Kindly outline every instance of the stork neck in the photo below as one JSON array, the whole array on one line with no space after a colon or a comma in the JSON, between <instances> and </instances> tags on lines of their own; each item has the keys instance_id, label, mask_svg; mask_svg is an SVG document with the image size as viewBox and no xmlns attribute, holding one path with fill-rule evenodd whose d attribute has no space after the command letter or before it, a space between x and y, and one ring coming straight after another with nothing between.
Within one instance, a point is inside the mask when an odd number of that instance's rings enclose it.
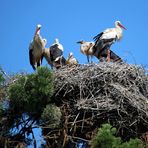
<instances>
[{"instance_id":1,"label":"stork neck","mask_svg":"<svg viewBox=\"0 0 148 148\"><path fill-rule=\"evenodd\" d=\"M117 36L117 40L120 40L122 37L123 30L121 30L123 29L119 26L116 27Z\"/></svg>"},{"instance_id":2,"label":"stork neck","mask_svg":"<svg viewBox=\"0 0 148 148\"><path fill-rule=\"evenodd\" d=\"M71 58L73 58L73 55L68 56Z\"/></svg>"},{"instance_id":3,"label":"stork neck","mask_svg":"<svg viewBox=\"0 0 148 148\"><path fill-rule=\"evenodd\" d=\"M123 28L122 28L117 24L115 24L116 29L121 32L122 32Z\"/></svg>"},{"instance_id":4,"label":"stork neck","mask_svg":"<svg viewBox=\"0 0 148 148\"><path fill-rule=\"evenodd\" d=\"M121 30L121 27L117 24L115 24L115 26L118 30L119 27Z\"/></svg>"},{"instance_id":5,"label":"stork neck","mask_svg":"<svg viewBox=\"0 0 148 148\"><path fill-rule=\"evenodd\" d=\"M36 29L35 35L39 35L40 33L40 28Z\"/></svg>"}]
</instances>

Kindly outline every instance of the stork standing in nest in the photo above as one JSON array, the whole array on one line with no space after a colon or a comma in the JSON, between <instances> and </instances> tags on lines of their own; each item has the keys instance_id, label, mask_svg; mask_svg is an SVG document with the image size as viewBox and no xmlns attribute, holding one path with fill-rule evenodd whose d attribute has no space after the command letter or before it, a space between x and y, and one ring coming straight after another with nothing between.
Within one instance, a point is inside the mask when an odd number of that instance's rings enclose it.
<instances>
[{"instance_id":1,"label":"stork standing in nest","mask_svg":"<svg viewBox=\"0 0 148 148\"><path fill-rule=\"evenodd\" d=\"M45 47L46 43L47 43L46 39L42 39L41 35L40 34L41 25L39 23L36 28L35 34L32 41L29 46L29 57L30 63L33 69L36 70L36 64L37 66L37 67L41 65L42 64L43 54Z\"/></svg>"},{"instance_id":2,"label":"stork standing in nest","mask_svg":"<svg viewBox=\"0 0 148 148\"><path fill-rule=\"evenodd\" d=\"M100 33L96 36L94 37L95 43L96 52L98 52L98 56L103 50L106 50L107 54L107 61L110 61L110 47L114 42L118 41L122 38L123 30L124 28L126 31L126 28L122 25L120 21L116 21L115 24L115 28L109 28L104 31Z\"/></svg>"},{"instance_id":3,"label":"stork standing in nest","mask_svg":"<svg viewBox=\"0 0 148 148\"><path fill-rule=\"evenodd\" d=\"M85 54L87 57L89 63L89 57L91 57L91 61L92 61L92 57L95 56L98 60L99 58L100 62L106 61L108 54L109 54L110 61L115 62L122 62L122 59L111 50L107 51L109 50L105 47L100 51L101 50L97 50L96 46L95 48L95 43L93 42L88 42L81 40L83 41L80 41L76 42L80 44L80 49L81 53Z\"/></svg>"},{"instance_id":4,"label":"stork standing in nest","mask_svg":"<svg viewBox=\"0 0 148 148\"><path fill-rule=\"evenodd\" d=\"M53 67L57 68L62 67L60 66L65 65L66 61L67 60L63 57L63 53L64 49L62 44L60 44L58 39L55 39L54 43L48 48L45 49L44 54L45 57L48 63L51 67L52 69Z\"/></svg>"},{"instance_id":5,"label":"stork standing in nest","mask_svg":"<svg viewBox=\"0 0 148 148\"><path fill-rule=\"evenodd\" d=\"M89 57L91 57L91 63L92 61L92 57L94 54L94 49L93 48L95 44L94 42L87 42L82 40L80 41L76 42L80 44L80 49L81 53L87 56L87 58L88 64L90 62Z\"/></svg>"},{"instance_id":6,"label":"stork standing in nest","mask_svg":"<svg viewBox=\"0 0 148 148\"><path fill-rule=\"evenodd\" d=\"M69 66L77 65L78 63L78 62L75 57L74 57L72 52L70 52L68 57L66 61L66 64Z\"/></svg>"}]
</instances>

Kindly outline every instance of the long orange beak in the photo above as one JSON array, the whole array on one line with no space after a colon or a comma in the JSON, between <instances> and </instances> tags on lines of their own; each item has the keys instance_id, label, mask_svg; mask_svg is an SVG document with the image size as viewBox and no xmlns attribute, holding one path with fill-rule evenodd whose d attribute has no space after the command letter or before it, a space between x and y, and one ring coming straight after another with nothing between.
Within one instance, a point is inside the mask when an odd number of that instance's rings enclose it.
<instances>
[{"instance_id":1,"label":"long orange beak","mask_svg":"<svg viewBox=\"0 0 148 148\"><path fill-rule=\"evenodd\" d=\"M122 24L118 23L119 26L124 29L127 30Z\"/></svg>"}]
</instances>

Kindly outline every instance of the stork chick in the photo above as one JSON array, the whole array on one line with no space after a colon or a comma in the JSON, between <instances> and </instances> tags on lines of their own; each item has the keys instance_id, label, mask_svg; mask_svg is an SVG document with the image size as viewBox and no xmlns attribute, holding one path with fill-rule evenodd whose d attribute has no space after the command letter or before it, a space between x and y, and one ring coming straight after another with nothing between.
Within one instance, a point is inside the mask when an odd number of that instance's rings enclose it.
<instances>
[{"instance_id":1,"label":"stork chick","mask_svg":"<svg viewBox=\"0 0 148 148\"><path fill-rule=\"evenodd\" d=\"M94 56L94 51L93 46L96 44L93 42L87 42L82 40L80 41L76 42L80 44L80 49L81 53L87 56L87 58L88 64L90 62L89 59L90 56L92 59L93 54ZM91 59L91 61L92 61L92 60Z\"/></svg>"},{"instance_id":2,"label":"stork chick","mask_svg":"<svg viewBox=\"0 0 148 148\"><path fill-rule=\"evenodd\" d=\"M94 42L90 42L80 41L77 43L80 43L80 46L81 52L88 56L88 57L91 56L91 57L94 56L98 59L100 60L100 62L106 61L110 60L109 61L115 62L119 61L117 62L122 62L122 59L112 51L107 49L106 47L105 47L99 51L99 50L96 49ZM91 46L88 46L89 45Z\"/></svg>"},{"instance_id":3,"label":"stork chick","mask_svg":"<svg viewBox=\"0 0 148 148\"><path fill-rule=\"evenodd\" d=\"M66 64L70 66L77 65L78 64L78 60L77 62L76 57L75 59L72 52L70 52L68 57L66 61Z\"/></svg>"}]
</instances>

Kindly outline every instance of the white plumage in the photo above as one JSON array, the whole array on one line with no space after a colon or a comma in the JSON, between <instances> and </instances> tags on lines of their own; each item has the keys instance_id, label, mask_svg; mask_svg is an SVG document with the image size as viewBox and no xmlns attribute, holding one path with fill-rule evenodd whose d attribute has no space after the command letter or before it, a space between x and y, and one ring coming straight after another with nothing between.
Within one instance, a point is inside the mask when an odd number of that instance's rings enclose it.
<instances>
[{"instance_id":1,"label":"white plumage","mask_svg":"<svg viewBox=\"0 0 148 148\"><path fill-rule=\"evenodd\" d=\"M115 24L115 28L109 28L105 30L96 36L94 38L95 42L96 40L95 44L96 46L99 45L100 47L101 48L107 46L109 46L115 42L116 40L119 41L122 37L123 30L121 29L127 29L119 22L121 21L116 21Z\"/></svg>"},{"instance_id":2,"label":"white plumage","mask_svg":"<svg viewBox=\"0 0 148 148\"><path fill-rule=\"evenodd\" d=\"M122 28L125 29L121 24L120 21L116 21L115 24L115 28L111 28L107 29L104 31L103 32L102 37L101 35L100 39L108 39L117 38L117 40L120 40L122 38L122 34L123 32Z\"/></svg>"},{"instance_id":3,"label":"white plumage","mask_svg":"<svg viewBox=\"0 0 148 148\"><path fill-rule=\"evenodd\" d=\"M41 25L37 25L36 29L35 34L32 41L29 46L29 55L30 63L32 67L35 71L36 67L37 64L37 67L41 65L42 64L43 54L45 47L45 46L47 42L47 41L46 39L42 39L41 35L40 34Z\"/></svg>"},{"instance_id":4,"label":"white plumage","mask_svg":"<svg viewBox=\"0 0 148 148\"><path fill-rule=\"evenodd\" d=\"M72 52L70 52L68 57L66 61L66 64L70 66L77 65L78 63L78 62L75 57L74 57Z\"/></svg>"},{"instance_id":5,"label":"white plumage","mask_svg":"<svg viewBox=\"0 0 148 148\"><path fill-rule=\"evenodd\" d=\"M81 53L87 56L87 59L89 63L89 57L91 56L92 57L94 53L93 45L94 47L95 43L93 42L86 42L82 40L83 41L80 41L76 42L80 44L80 49Z\"/></svg>"},{"instance_id":6,"label":"white plumage","mask_svg":"<svg viewBox=\"0 0 148 148\"><path fill-rule=\"evenodd\" d=\"M56 68L61 66L65 64L66 61L64 57L63 58L63 53L64 49L62 44L60 44L58 39L55 39L54 43L48 48L45 49L44 54L45 57L48 63L49 65L50 63L51 68L56 67Z\"/></svg>"},{"instance_id":7,"label":"white plumage","mask_svg":"<svg viewBox=\"0 0 148 148\"><path fill-rule=\"evenodd\" d=\"M126 29L121 23L120 21L116 21L115 24L115 28L111 28L107 29L100 33L96 36L94 37L95 43L95 47L97 50L98 54L104 50L107 49L109 50L111 45L116 41L118 41L122 38L123 32L122 28L123 29Z\"/></svg>"},{"instance_id":8,"label":"white plumage","mask_svg":"<svg viewBox=\"0 0 148 148\"><path fill-rule=\"evenodd\" d=\"M60 51L64 51L63 45L59 43L59 39L56 38L53 44L52 45L52 46L57 45L57 49L62 50Z\"/></svg>"}]
</instances>

